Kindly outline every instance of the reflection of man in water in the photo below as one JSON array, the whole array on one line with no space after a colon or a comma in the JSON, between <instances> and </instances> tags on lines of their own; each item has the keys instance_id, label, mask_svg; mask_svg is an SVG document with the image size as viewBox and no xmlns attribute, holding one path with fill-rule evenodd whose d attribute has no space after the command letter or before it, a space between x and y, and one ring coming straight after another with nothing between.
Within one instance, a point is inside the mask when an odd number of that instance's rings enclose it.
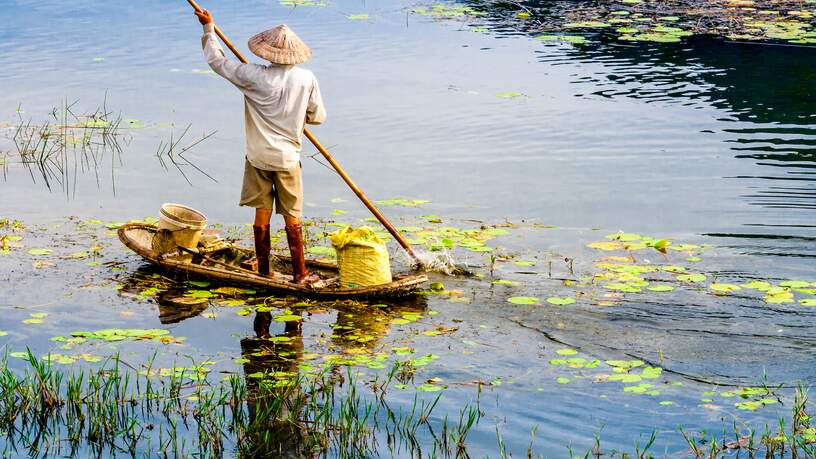
<instances>
[{"instance_id":1,"label":"reflection of man in water","mask_svg":"<svg viewBox=\"0 0 816 459\"><path fill-rule=\"evenodd\" d=\"M303 351L303 340L298 322L286 322L284 330L278 337L286 338L285 341L270 341L270 326L272 319L270 312L257 312L254 321L255 337L244 338L241 342L242 357L247 360L244 364L247 388L247 401L250 425L242 449L244 456L256 458L310 458L316 456L309 451L308 434L299 424L291 422L292 417L297 420L301 414L291 412L296 399L300 394L298 384L275 384L279 381L296 381L298 377L298 367Z\"/></svg>"},{"instance_id":2,"label":"reflection of man in water","mask_svg":"<svg viewBox=\"0 0 816 459\"><path fill-rule=\"evenodd\" d=\"M286 321L282 334L272 337L270 331L273 316L268 312L256 312L253 325L255 336L242 339L241 344L247 388L247 402L251 426L241 451L248 457L259 458L316 458L316 453L310 449L313 441L308 431L290 420L299 418L301 413L291 413L295 401L301 396L298 385L284 384L275 385L275 381L294 381L298 379L299 365L303 358L304 346L300 321ZM391 320L406 312L421 313L427 306L425 297L418 297L399 305L383 309L360 303L333 304L331 308L338 312L331 341L344 351L363 348L372 350L383 336L387 336ZM317 314L329 312L321 309Z\"/></svg>"}]
</instances>

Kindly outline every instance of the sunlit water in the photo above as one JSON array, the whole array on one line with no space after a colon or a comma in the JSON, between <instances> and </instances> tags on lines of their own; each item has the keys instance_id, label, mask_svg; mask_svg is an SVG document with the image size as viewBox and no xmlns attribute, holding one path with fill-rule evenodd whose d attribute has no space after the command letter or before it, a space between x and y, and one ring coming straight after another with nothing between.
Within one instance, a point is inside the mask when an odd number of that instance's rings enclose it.
<instances>
[{"instance_id":1,"label":"sunlit water","mask_svg":"<svg viewBox=\"0 0 816 459\"><path fill-rule=\"evenodd\" d=\"M428 338L397 327L378 335L383 344L411 339L418 352L442 356L422 377L438 376L450 384L439 407L452 413L475 396L473 381L497 382L482 400L488 414L472 438L475 456L496 455L495 424L517 455L526 451L531 426L538 425L537 451L556 457L571 443L581 452L592 445L592 435L601 430L607 446L630 448L639 435L654 428L668 432L659 447L682 452L684 443L670 432L680 425L717 430L733 402L717 399L726 412L700 407L701 393L712 388L698 380L729 384L754 384L766 373L771 382L813 381L814 310L797 305L767 305L753 297L684 292L665 297L628 296L608 308L582 300L571 306L511 305L507 297L569 295L560 279L593 272L592 262L603 256L583 247L618 229L713 246L698 269L724 281L803 279L816 282L816 180L814 166L816 107L813 50L692 40L679 45L623 45L597 37L587 46L545 45L496 12L473 22L432 20L407 13L408 3L338 1L325 8L284 7L275 2L218 2L208 5L223 29L246 55L245 38L284 20L312 46L315 58L307 65L319 78L330 120L313 130L365 192L376 200L399 197L432 201L418 208L387 207L385 213L405 225L422 224L424 215L440 215L446 224L471 228L510 221L527 226L493 242L503 253L538 262L532 268L499 262L488 272L489 256L455 251L452 259L497 277L523 282L522 286L491 285L489 280L433 277L451 289L463 290L469 302L451 302L433 295L408 309L439 311L430 322L460 327L454 335ZM200 28L185 2L108 3L88 0L72 3L68 10L56 2L12 3L0 10L0 123L47 119L53 108L76 100L79 112L92 111L102 104L147 128L130 130L121 154L86 170L69 168L68 179L48 190L40 176L10 162L0 185L0 214L43 228L25 247L53 247L61 255L86 249L93 239L64 221L70 215L110 222L155 215L162 202L183 202L206 212L210 221L236 225L250 221L250 211L237 206L242 169L243 119L240 95L217 76L205 73L199 45ZM76 329L165 326L188 339L186 347L164 353L167 361L190 353L228 363L240 354L240 338L252 334L251 319L214 306L215 320L110 290L154 274L99 229L109 266L93 267L58 258L55 267L35 269L25 251L0 259L0 330L11 331L3 343L16 352L29 345L40 353L57 348L46 339ZM556 384L565 371L547 364L563 346L600 359L640 358L666 369L665 393L657 400L586 380ZM303 158L308 217L355 222L369 216L337 176L314 160ZM158 148L191 125L183 145L215 131L185 156L217 182L188 166L180 171L156 158ZM343 318L329 307L304 325L306 342ZM758 425L788 408L775 407L737 416ZM38 328L19 324L35 309L52 315ZM140 360L146 351L108 346L96 353L122 351L124 359ZM370 13L368 21L349 21L347 14ZM468 31L473 25L490 26L489 34ZM524 95L508 99L495 96L506 91ZM393 245L395 260L408 264ZM529 228L532 222L559 228ZM563 258L575 259L572 273ZM661 262L655 251L644 257ZM14 147L4 140L0 152Z\"/></svg>"}]
</instances>

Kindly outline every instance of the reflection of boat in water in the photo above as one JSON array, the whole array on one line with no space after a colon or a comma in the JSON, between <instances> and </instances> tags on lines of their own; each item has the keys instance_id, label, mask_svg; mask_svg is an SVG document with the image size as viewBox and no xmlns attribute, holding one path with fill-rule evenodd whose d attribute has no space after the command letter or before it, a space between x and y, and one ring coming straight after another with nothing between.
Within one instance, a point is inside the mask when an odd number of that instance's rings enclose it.
<instances>
[{"instance_id":1,"label":"reflection of boat in water","mask_svg":"<svg viewBox=\"0 0 816 459\"><path fill-rule=\"evenodd\" d=\"M155 226L137 223L122 225L118 232L119 239L129 248L150 262L170 270L225 283L235 284L311 296L350 298L404 296L419 290L428 279L425 274L404 274L395 276L392 282L373 286L354 288L344 288L339 285L338 270L336 265L308 260L307 265L312 271L320 274L324 280L317 284L310 286L297 284L291 281L291 272L289 258L273 256L270 261L273 272L270 277L261 276L254 272L241 268L240 264L254 257L254 251L227 244L211 252L200 252L194 256L183 252L176 252L165 255L160 255L153 251L153 239L159 230Z\"/></svg>"}]
</instances>

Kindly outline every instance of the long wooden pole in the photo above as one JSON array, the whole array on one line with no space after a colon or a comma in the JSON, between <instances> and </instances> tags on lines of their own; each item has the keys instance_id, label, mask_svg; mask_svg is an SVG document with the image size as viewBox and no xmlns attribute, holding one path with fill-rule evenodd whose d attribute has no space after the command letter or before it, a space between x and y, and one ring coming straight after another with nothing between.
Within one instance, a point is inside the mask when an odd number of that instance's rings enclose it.
<instances>
[{"instance_id":1,"label":"long wooden pole","mask_svg":"<svg viewBox=\"0 0 816 459\"><path fill-rule=\"evenodd\" d=\"M304 134L337 172L362 202L407 252L415 262L420 263L420 261L410 245L399 232L378 209L348 175L327 150L309 130L304 128ZM238 51L217 25L213 25L216 34L241 62L248 63L247 59ZM195 0L187 0L190 5L198 12L203 11Z\"/></svg>"}]
</instances>

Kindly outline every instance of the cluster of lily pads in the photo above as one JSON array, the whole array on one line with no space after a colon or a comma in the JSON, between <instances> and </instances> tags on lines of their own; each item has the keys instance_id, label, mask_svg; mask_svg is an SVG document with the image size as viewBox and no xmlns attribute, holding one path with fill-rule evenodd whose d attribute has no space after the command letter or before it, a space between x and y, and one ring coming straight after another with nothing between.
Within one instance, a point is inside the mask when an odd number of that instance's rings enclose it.
<instances>
[{"instance_id":1,"label":"cluster of lily pads","mask_svg":"<svg viewBox=\"0 0 816 459\"><path fill-rule=\"evenodd\" d=\"M798 44L816 44L816 31L813 27L813 3L793 1L722 2L710 2L707 8L697 8L690 4L668 9L659 2L639 2L623 1L618 5L614 2L605 3L597 8L580 9L574 13L572 22L561 25L566 29L608 29L617 32L619 40L665 42L679 42L681 38L696 35L714 35L736 40L781 40Z\"/></svg>"},{"instance_id":2,"label":"cluster of lily pads","mask_svg":"<svg viewBox=\"0 0 816 459\"><path fill-rule=\"evenodd\" d=\"M417 7L410 9L411 13L427 17L448 19L453 18L460 18L468 16L481 16L486 15L486 13L470 6L466 6L453 3L446 3L436 2L429 5L421 7Z\"/></svg>"},{"instance_id":3,"label":"cluster of lily pads","mask_svg":"<svg viewBox=\"0 0 816 459\"><path fill-rule=\"evenodd\" d=\"M605 2L587 2L577 5L570 4L562 8L547 7L539 10L534 6L520 6L508 20L515 21L518 27L528 31L546 31L546 34L536 36L540 41L583 44L588 42L587 37L573 32L606 32L614 34L619 40L648 42L675 43L693 35L709 35L735 40L773 40L799 44L816 44L816 30L813 25L816 6L812 0L743 0L698 2L691 0L665 2L646 0L616 0ZM413 9L413 13L440 18L482 17L497 1L485 0L466 7L435 2L427 7ZM485 27L475 27L470 30L485 32Z\"/></svg>"},{"instance_id":4,"label":"cluster of lily pads","mask_svg":"<svg viewBox=\"0 0 816 459\"><path fill-rule=\"evenodd\" d=\"M663 368L648 365L642 360L601 360L594 358L579 356L577 349L563 348L556 351L557 357L549 360L549 365L574 372L568 376L563 375L556 378L557 384L569 384L575 379L589 379L594 383L617 382L623 384L622 391L626 393L645 395L655 397L661 396L666 389L684 385L679 381L659 380L663 374ZM719 405L714 404L714 396L720 396L723 400L738 399L732 405L739 410L755 411L765 406L779 403L779 397L769 387L761 386L741 387L730 390L717 391L713 390L703 391L700 401L702 407L713 410L720 409ZM661 399L657 403L664 406L675 405L673 400ZM585 374L585 370L597 369L594 373Z\"/></svg>"},{"instance_id":5,"label":"cluster of lily pads","mask_svg":"<svg viewBox=\"0 0 816 459\"><path fill-rule=\"evenodd\" d=\"M457 327L425 320L436 315L436 311L401 311L396 313L378 305L357 304L338 309L338 319L329 333L310 341L307 350L294 351L295 338L287 335L274 336L264 339L271 347L240 356L234 363L268 355L292 359L296 370L259 371L248 376L274 384L287 384L294 378L313 375L331 368L346 367L362 370L381 370L396 366L411 377L401 381L397 388L434 392L447 387L441 378L427 377L413 385L413 373L440 358L432 353L416 354L416 348L403 342L390 348L382 339L395 327L401 327L399 336L432 337L456 333ZM590 242L587 247L605 254L593 265L600 270L563 283L578 290L575 296L553 296L545 299L547 304L566 307L584 299L588 290L601 291L598 305L613 305L623 295L647 292L664 293L681 286L723 295L750 289L763 292L767 302L789 302L796 298L793 294L812 295L815 285L808 281L783 281L775 284L756 280L731 284L710 281L708 274L692 269L693 264L701 262L711 245L683 243L631 233L613 233L600 241ZM181 285L157 273L141 278L136 285L118 284L114 287L122 293L144 299L159 298L181 304L205 304L210 308L201 316L214 318L219 311L229 310L244 316L259 312L270 312L275 322L295 322L305 320L304 312L319 313L327 306L306 301L259 297L255 290L224 286L213 286L207 281L187 281ZM603 360L579 355L573 349L561 349L550 363L555 367L580 372L576 375L559 375L555 382L568 385L573 379L589 377L595 382L619 382L626 393L657 396L672 383L655 384L662 374L662 368L648 366L638 360ZM420 217L425 223L400 227L413 244L433 250L463 249L475 253L496 252L495 259L521 267L533 267L537 262L507 256L504 249L487 243L518 228L511 224L463 229L445 224L440 216L427 215ZM108 329L75 333L54 339L66 350L88 341L149 340L168 343L182 342L163 330ZM201 377L206 364L192 367L151 369L151 375L161 377ZM77 227L95 234L100 231L113 237L120 222L105 223L98 220L76 220ZM433 282L424 294L445 298L451 301L469 301L462 291L448 289L440 282ZM757 409L771 403L772 395L746 399L741 392L737 409ZM399 198L384 201L380 204L412 208L426 204L423 200ZM69 364L84 359L85 354L54 354L51 362ZM507 301L518 304L540 304L539 298L514 296ZM493 283L514 287L520 285L518 281L494 279ZM668 263L668 257L681 257L684 264ZM646 262L652 255L664 259L661 263ZM310 225L311 233L319 232L319 223ZM593 369L598 373L586 377L581 372ZM660 398L657 403L668 405L674 402ZM143 222L154 223L156 219L146 218ZM5 222L7 231L15 223Z\"/></svg>"},{"instance_id":6,"label":"cluster of lily pads","mask_svg":"<svg viewBox=\"0 0 816 459\"><path fill-rule=\"evenodd\" d=\"M595 266L601 270L593 274L580 276L574 281L566 281L564 285L578 290L577 295L596 300L595 304L602 306L614 305L621 294L637 294L645 292L661 294L671 292L680 287L696 290L704 290L722 296L755 292L766 304L777 304L796 303L803 306L816 306L816 282L808 280L783 280L775 283L764 280L749 279L730 283L711 278L710 274L696 270L689 266L668 262L669 254L678 254L691 264L703 261L701 256L712 245L675 243L666 239L657 239L632 233L615 233L606 236L606 240L588 243L586 247L610 254L596 261ZM648 262L638 262L639 253L648 250L658 251L667 262L656 263ZM512 296L507 301L514 304L539 304L541 299L529 296ZM552 305L570 305L578 300L573 297L550 297L545 300ZM493 282L514 286L514 281L501 280ZM602 293L600 300L595 293L598 287L609 293Z\"/></svg>"}]
</instances>

